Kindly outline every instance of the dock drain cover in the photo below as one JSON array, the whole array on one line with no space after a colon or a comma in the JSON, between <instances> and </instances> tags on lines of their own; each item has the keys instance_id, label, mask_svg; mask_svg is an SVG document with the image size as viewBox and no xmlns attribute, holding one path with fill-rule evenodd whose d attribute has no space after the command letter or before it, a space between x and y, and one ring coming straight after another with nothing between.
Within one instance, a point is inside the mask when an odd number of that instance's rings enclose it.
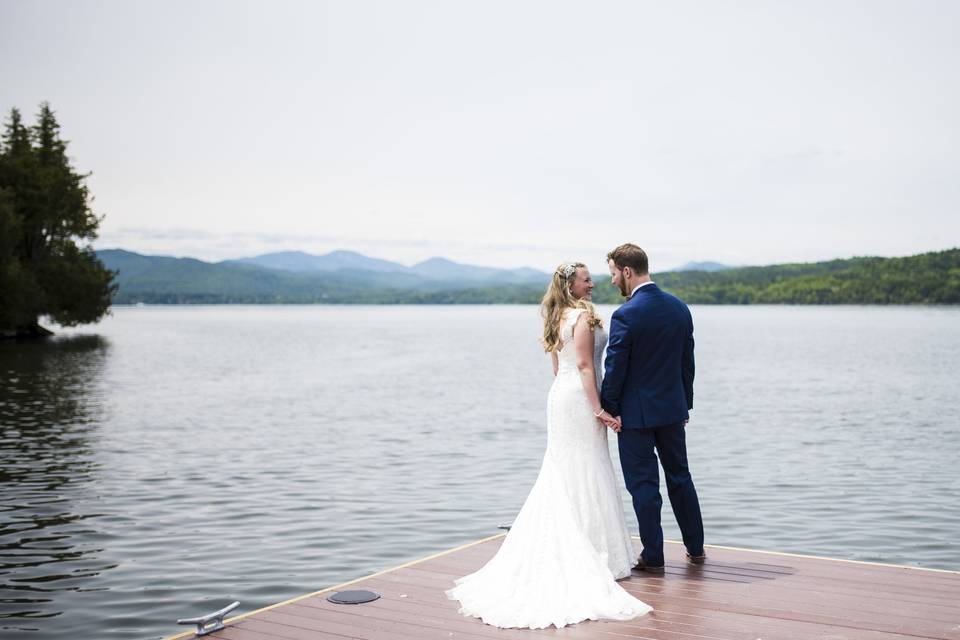
<instances>
[{"instance_id":1,"label":"dock drain cover","mask_svg":"<svg viewBox=\"0 0 960 640\"><path fill-rule=\"evenodd\" d=\"M370 602L380 598L380 595L374 592L365 590L351 590L336 592L327 598L328 601L339 604L360 604Z\"/></svg>"}]
</instances>

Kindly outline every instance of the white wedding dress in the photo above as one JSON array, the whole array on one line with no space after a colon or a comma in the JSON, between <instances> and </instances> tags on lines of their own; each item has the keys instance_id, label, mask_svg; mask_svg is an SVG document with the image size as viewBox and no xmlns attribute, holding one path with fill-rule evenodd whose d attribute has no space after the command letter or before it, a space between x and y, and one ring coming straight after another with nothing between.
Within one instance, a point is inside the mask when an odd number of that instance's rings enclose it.
<instances>
[{"instance_id":1,"label":"white wedding dress","mask_svg":"<svg viewBox=\"0 0 960 640\"><path fill-rule=\"evenodd\" d=\"M456 586L445 593L461 603L460 613L479 618L488 624L505 628L559 628L588 619L628 620L645 614L653 608L630 595L614 580L629 576L637 558L630 539L608 448L607 431L594 416L578 373L572 336L574 325L582 310L568 308L561 327L563 346L558 355L559 368L547 399L547 446L540 472L533 487L496 555L481 569L455 581ZM599 326L595 332L594 361L599 381L600 361L607 336Z\"/></svg>"}]
</instances>

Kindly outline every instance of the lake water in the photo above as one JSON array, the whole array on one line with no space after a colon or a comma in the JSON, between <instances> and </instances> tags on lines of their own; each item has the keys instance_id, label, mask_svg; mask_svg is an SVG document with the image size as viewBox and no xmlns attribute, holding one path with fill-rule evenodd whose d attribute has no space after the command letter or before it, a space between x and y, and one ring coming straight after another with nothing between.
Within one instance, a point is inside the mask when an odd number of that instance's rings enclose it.
<instances>
[{"instance_id":1,"label":"lake water","mask_svg":"<svg viewBox=\"0 0 960 640\"><path fill-rule=\"evenodd\" d=\"M551 380L549 360L538 347L539 309L529 306L230 306L119 308L97 326L66 330L46 344L0 344L0 632L3 638L157 638L183 630L174 620L207 612L238 599L247 611L497 533L497 525L510 523L536 476L545 444L545 398ZM691 467L700 494L708 543L960 570L960 407L960 308L796 307L693 307L697 342L696 398L688 433ZM664 507L665 536L680 538L668 506ZM624 493L624 504L632 532L636 526Z\"/></svg>"}]
</instances>

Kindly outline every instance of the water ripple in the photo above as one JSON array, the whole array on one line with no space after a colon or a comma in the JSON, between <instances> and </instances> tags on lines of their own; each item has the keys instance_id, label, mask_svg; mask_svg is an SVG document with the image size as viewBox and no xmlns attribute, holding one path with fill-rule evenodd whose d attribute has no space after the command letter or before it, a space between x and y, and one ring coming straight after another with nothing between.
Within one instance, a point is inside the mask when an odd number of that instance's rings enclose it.
<instances>
[{"instance_id":1,"label":"water ripple","mask_svg":"<svg viewBox=\"0 0 960 640\"><path fill-rule=\"evenodd\" d=\"M539 319L533 307L194 307L119 309L90 335L74 329L44 345L0 344L0 629L4 638L73 638L79 628L99 637L156 638L178 631L172 621L241 600L243 612L490 535L512 520L537 474L544 446L545 397L550 381L549 364L536 343ZM697 403L688 432L691 463L703 506L709 543L865 560L959 569L960 475L952 460L960 445L960 424L952 368L960 358L960 311L953 309L697 307ZM666 509L665 536L680 537Z\"/></svg>"}]
</instances>

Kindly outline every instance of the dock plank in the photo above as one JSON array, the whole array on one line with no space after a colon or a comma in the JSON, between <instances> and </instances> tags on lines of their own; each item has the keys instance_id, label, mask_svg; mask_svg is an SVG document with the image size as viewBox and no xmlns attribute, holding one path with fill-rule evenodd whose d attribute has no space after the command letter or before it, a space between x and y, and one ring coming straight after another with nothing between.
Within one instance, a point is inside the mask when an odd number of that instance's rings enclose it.
<instances>
[{"instance_id":1,"label":"dock plank","mask_svg":"<svg viewBox=\"0 0 960 640\"><path fill-rule=\"evenodd\" d=\"M208 636L228 640L411 640L415 639L522 640L537 637L613 640L734 640L830 638L836 640L960 640L960 572L943 571L721 547L708 545L708 563L696 567L685 562L682 544L666 544L667 568L663 576L639 573L619 582L626 590L655 608L649 615L630 621L590 621L556 630L498 629L458 613L459 604L447 599L444 593L456 578L476 570L494 555L502 541L501 535L231 619L226 628ZM381 599L362 605L336 605L325 599L334 590L367 588L381 594ZM169 638L175 640L193 637L189 632Z\"/></svg>"}]
</instances>

